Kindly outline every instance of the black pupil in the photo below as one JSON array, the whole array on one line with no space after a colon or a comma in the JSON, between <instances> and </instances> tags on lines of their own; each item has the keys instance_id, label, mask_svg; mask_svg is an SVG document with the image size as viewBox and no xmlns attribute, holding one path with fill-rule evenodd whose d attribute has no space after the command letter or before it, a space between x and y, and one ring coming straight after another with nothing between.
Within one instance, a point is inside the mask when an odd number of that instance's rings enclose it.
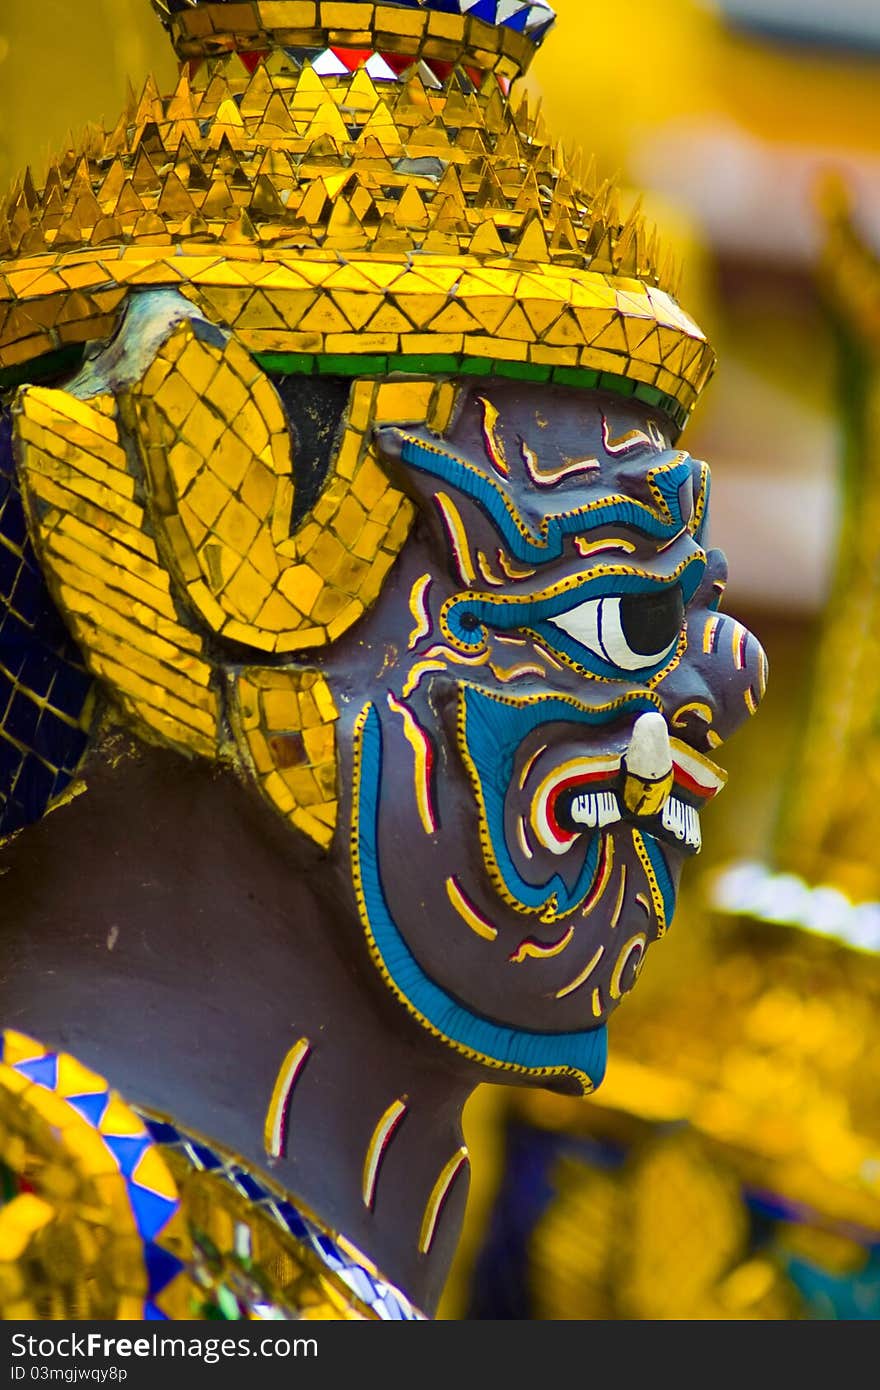
<instances>
[{"instance_id":1,"label":"black pupil","mask_svg":"<svg viewBox=\"0 0 880 1390\"><path fill-rule=\"evenodd\" d=\"M666 649L680 632L684 618L684 602L681 588L677 585L654 593L625 595L620 599L620 619L622 632L631 650L637 654L652 655Z\"/></svg>"},{"instance_id":2,"label":"black pupil","mask_svg":"<svg viewBox=\"0 0 880 1390\"><path fill-rule=\"evenodd\" d=\"M471 632L476 630L479 626L479 619L472 613L467 612L461 616L461 627L465 630Z\"/></svg>"}]
</instances>

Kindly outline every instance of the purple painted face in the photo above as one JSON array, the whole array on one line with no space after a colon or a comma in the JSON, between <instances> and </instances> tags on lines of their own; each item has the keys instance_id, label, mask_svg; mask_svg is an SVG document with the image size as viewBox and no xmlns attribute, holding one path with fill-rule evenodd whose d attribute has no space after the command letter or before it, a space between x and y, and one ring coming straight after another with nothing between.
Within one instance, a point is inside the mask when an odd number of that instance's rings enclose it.
<instances>
[{"instance_id":1,"label":"purple painted face","mask_svg":"<svg viewBox=\"0 0 880 1390\"><path fill-rule=\"evenodd\" d=\"M374 612L328 659L327 672L350 714L354 874L371 954L393 991L427 1027L470 1056L537 1076L592 1073L583 1051L640 973L647 947L670 926L682 866L700 847L700 813L725 780L710 755L756 709L765 685L766 660L757 640L733 619L717 612L727 575L724 557L705 547L709 469L672 447L662 414L616 396L493 382L466 387L453 425L442 440L426 430L381 428L378 443L397 480L417 501L421 518Z\"/></svg>"}]
</instances>

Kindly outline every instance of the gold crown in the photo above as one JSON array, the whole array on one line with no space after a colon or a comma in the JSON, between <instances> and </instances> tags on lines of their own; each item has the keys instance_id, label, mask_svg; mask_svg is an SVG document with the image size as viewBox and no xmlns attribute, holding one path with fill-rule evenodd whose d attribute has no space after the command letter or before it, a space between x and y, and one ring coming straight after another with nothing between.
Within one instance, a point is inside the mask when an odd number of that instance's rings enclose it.
<instances>
[{"instance_id":1,"label":"gold crown","mask_svg":"<svg viewBox=\"0 0 880 1390\"><path fill-rule=\"evenodd\" d=\"M41 190L27 171L0 213L0 389L56 373L74 362L86 343L110 335L127 294L146 287L175 287L221 324L269 370L353 375L481 373L617 390L657 405L683 426L715 363L706 338L673 299L674 270L637 208L624 220L615 187L566 160L524 101L516 110L509 100L509 82L527 66L535 40L500 23L410 5L253 0L243 4L157 0L183 59L176 92L164 99L151 78L111 132L94 127L52 167Z\"/></svg>"}]
</instances>

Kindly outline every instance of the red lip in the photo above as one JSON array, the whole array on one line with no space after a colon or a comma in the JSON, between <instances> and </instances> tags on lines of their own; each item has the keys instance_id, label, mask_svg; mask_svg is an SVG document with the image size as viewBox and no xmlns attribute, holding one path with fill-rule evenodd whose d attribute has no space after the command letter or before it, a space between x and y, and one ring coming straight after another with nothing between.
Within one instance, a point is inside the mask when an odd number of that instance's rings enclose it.
<instances>
[{"instance_id":1,"label":"red lip","mask_svg":"<svg viewBox=\"0 0 880 1390\"><path fill-rule=\"evenodd\" d=\"M563 779L547 800L547 817L548 825L560 842L572 843L580 832L570 832L560 825L557 814L557 806L561 799L579 787L601 785L610 790L617 782L617 775L603 770L592 773L582 773Z\"/></svg>"},{"instance_id":2,"label":"red lip","mask_svg":"<svg viewBox=\"0 0 880 1390\"><path fill-rule=\"evenodd\" d=\"M572 793L583 787L591 787L611 791L615 790L619 779L619 773L612 773L604 770L593 773L585 772L563 778L547 798L546 809L547 824L560 844L571 844L583 831L570 831L560 823L558 808ZM674 787L689 794L699 809L718 794L719 786L706 786L673 759ZM627 818L627 813L622 810L621 819Z\"/></svg>"}]
</instances>

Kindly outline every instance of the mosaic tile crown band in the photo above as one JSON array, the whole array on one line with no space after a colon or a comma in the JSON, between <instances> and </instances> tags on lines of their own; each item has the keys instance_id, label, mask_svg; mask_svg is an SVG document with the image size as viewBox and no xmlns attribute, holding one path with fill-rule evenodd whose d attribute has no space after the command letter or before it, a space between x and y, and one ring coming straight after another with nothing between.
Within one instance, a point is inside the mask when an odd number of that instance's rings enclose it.
<instances>
[{"instance_id":1,"label":"mosaic tile crown band","mask_svg":"<svg viewBox=\"0 0 880 1390\"><path fill-rule=\"evenodd\" d=\"M298 0L180 0L151 0L154 9L172 34L182 56L191 56L194 51L222 51L223 47L258 48L270 38L283 44L306 31L326 29L339 41L346 35L387 32L395 42L442 45L470 39L473 47L505 52L523 59L523 68L556 22L555 12L542 0L390 0L378 5L368 0L325 0L321 3L304 3ZM394 14L395 9L411 12L404 20Z\"/></svg>"},{"instance_id":2,"label":"mosaic tile crown band","mask_svg":"<svg viewBox=\"0 0 880 1390\"><path fill-rule=\"evenodd\" d=\"M189 6L171 19L178 50L191 55L170 98L150 79L110 132L93 127L82 145L53 164L42 189L27 172L0 211L0 390L74 364L86 344L112 335L130 294L158 287L175 288L274 371L374 376L397 370L434 374L488 373L576 387L613 389L661 408L680 429L714 367L712 348L674 299L675 269L637 209L622 217L617 190L550 142L537 115L510 102L509 89L533 43L513 28L465 15L405 6L278 4ZM260 47L250 47L245 11L267 20L283 12L321 22L311 29L258 29ZM181 25L205 24L220 10L228 20L222 46L181 44ZM458 37L438 38L440 21Z\"/></svg>"}]
</instances>

